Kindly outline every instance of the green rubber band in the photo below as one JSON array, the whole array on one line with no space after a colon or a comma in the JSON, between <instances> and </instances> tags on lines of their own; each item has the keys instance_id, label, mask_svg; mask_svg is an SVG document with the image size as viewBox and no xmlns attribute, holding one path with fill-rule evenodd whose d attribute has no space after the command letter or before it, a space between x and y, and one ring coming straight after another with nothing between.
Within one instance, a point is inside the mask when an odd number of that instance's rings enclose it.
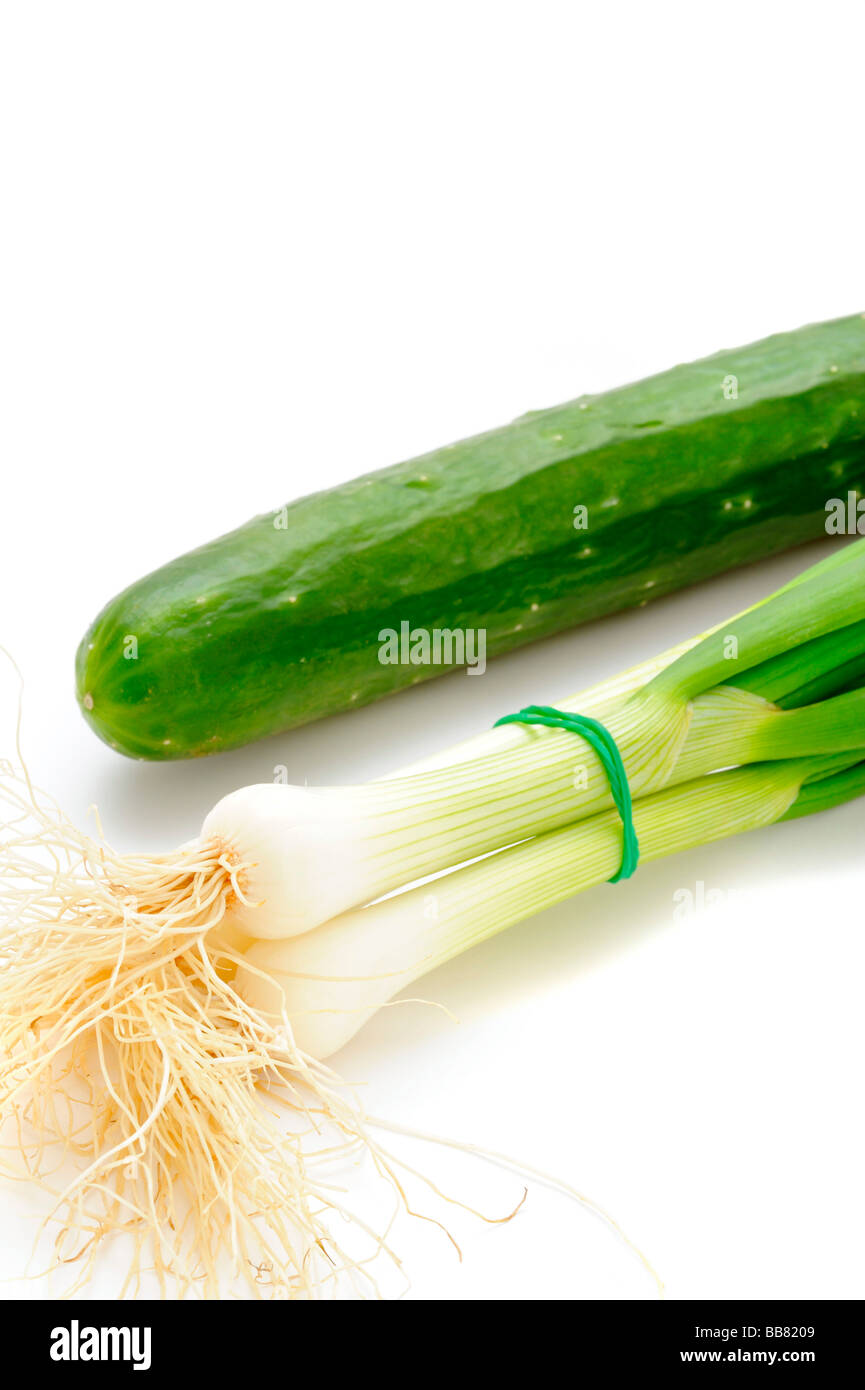
<instances>
[{"instance_id":1,"label":"green rubber band","mask_svg":"<svg viewBox=\"0 0 865 1390\"><path fill-rule=\"evenodd\" d=\"M620 869L610 882L617 882L630 877L636 869L639 859L639 844L634 825L632 799L626 771L620 752L613 736L605 726L592 718L550 707L529 705L517 713L505 716L497 721L494 727L511 723L532 724L561 729L577 734L586 740L597 754L609 779L613 799L623 824L623 851Z\"/></svg>"}]
</instances>

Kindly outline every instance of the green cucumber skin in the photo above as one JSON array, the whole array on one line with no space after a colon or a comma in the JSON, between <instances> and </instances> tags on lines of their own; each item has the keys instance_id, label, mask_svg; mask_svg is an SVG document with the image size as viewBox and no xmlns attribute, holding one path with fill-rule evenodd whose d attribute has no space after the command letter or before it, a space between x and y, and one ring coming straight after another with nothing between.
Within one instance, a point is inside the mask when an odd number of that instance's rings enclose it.
<instances>
[{"instance_id":1,"label":"green cucumber skin","mask_svg":"<svg viewBox=\"0 0 865 1390\"><path fill-rule=\"evenodd\" d=\"M733 567L825 534L826 502L854 490L865 496L865 314L765 339L612 391L532 414L504 427L296 501L284 509L285 530L268 513L135 582L105 606L80 644L76 663L77 695L85 716L105 742L132 757L175 759L222 751L380 697L447 670L446 666L381 665L379 632L407 620L413 628L486 629L487 658L567 627L635 605ZM589 507L589 530L573 529L575 506ZM723 381L732 374L738 380L738 398L725 398ZM124 644L130 635L137 639L137 659L126 659Z\"/></svg>"}]
</instances>

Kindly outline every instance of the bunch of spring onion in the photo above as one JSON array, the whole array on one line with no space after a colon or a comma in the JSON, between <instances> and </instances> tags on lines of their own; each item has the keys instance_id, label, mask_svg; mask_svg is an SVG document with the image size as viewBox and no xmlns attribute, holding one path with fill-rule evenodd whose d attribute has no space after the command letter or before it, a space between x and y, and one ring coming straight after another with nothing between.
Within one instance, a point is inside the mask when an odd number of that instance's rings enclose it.
<instances>
[{"instance_id":1,"label":"bunch of spring onion","mask_svg":"<svg viewBox=\"0 0 865 1390\"><path fill-rule=\"evenodd\" d=\"M83 1283L102 1239L121 1230L132 1238L131 1280L146 1264L167 1291L218 1294L225 1275L267 1269L271 1295L313 1295L342 1274L359 1275L358 1262L334 1242L332 1213L350 1214L323 1174L323 1160L363 1146L400 1193L399 1165L371 1133L360 1106L325 1061L390 997L426 971L513 923L615 875L622 855L622 829L607 776L591 747L569 731L509 724L402 774L362 787L323 790L266 784L231 793L210 812L196 841L166 855L124 856L80 831L8 764L0 784L9 813L0 845L0 1104L35 1175L71 1157L78 1169L66 1184L53 1184L58 1260L79 1260ZM708 634L558 706L601 720L617 740L631 788L642 863L752 828L820 811L865 793L865 541L843 548L768 599Z\"/></svg>"}]
</instances>

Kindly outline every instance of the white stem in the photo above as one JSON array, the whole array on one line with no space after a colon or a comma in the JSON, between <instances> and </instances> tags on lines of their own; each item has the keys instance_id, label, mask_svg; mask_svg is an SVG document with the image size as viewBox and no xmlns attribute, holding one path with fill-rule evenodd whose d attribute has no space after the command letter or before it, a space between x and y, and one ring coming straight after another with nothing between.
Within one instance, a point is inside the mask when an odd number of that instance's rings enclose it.
<instances>
[{"instance_id":1,"label":"white stem","mask_svg":"<svg viewBox=\"0 0 865 1390\"><path fill-rule=\"evenodd\" d=\"M275 1018L284 1015L299 1046L321 1060L340 1048L380 1006L416 978L480 941L545 908L612 877L621 862L622 828L616 812L605 813L541 836L368 907L347 912L311 932L283 941L258 941L250 947L238 972L238 988L247 1001ZM635 804L634 817L643 863L744 830L773 823L793 804L802 782L802 763L728 771L652 795Z\"/></svg>"},{"instance_id":2,"label":"white stem","mask_svg":"<svg viewBox=\"0 0 865 1390\"><path fill-rule=\"evenodd\" d=\"M511 748L421 774L352 788L313 789L267 784L245 788L221 800L206 819L201 838L225 845L249 869L244 903L237 908L237 924L251 937L281 938L305 932L351 907L358 906L423 877L526 838L590 816L612 805L609 777L588 743L569 732L536 726L524 730ZM675 782L754 758L765 723L783 716L753 693L723 689L689 704L643 691L611 699L602 717L620 749L634 800ZM695 739L693 750L684 755L692 725Z\"/></svg>"},{"instance_id":3,"label":"white stem","mask_svg":"<svg viewBox=\"0 0 865 1390\"><path fill-rule=\"evenodd\" d=\"M683 642L604 681L577 692L549 702L564 710L603 720L605 712L619 701L641 689L653 678L701 641L708 633ZM454 764L492 755L521 745L532 735L525 725L509 724L490 728L469 739L398 769L379 780L393 780L450 767Z\"/></svg>"}]
</instances>

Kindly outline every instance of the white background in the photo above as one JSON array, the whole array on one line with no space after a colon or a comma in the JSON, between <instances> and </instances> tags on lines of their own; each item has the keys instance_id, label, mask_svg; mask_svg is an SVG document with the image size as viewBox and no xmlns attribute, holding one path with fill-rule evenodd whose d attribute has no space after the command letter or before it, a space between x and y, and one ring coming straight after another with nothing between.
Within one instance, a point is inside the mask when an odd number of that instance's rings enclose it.
<instances>
[{"instance_id":1,"label":"white background","mask_svg":"<svg viewBox=\"0 0 865 1390\"><path fill-rule=\"evenodd\" d=\"M813 547L493 662L482 681L453 676L348 715L200 764L144 765L115 756L83 724L73 700L73 652L88 621L114 591L167 559L284 501L543 406L777 330L863 309L862 30L853 6L492 3L31 4L0 9L0 456L3 484L0 637L25 672L25 751L34 776L78 819L97 801L109 839L121 848L167 848L191 837L215 798L286 763L293 781L361 781L473 733L528 700L554 700L704 627L767 592L821 552ZM671 1297L862 1296L863 807L859 805L661 862L523 925L427 978L423 989L461 1020L415 1006L385 1011L337 1059L343 1074L365 1082L368 1107L401 1123L499 1149L575 1184L610 1211L653 1261ZM524 1211L507 1227L449 1215L464 1263L432 1226L405 1221L397 1234L415 1298L655 1298L655 1286L626 1248L584 1209L532 1183ZM412 1159L497 1215L520 1196L520 1181L469 1158L416 1147ZM39 1207L32 1194L2 1190L0 1275L20 1274ZM675 922L673 893L701 882L739 896L708 916ZM3 751L11 751L14 681L1 678ZM12 1282L6 1296L43 1297L45 1285ZM118 1271L108 1262L100 1291L115 1292Z\"/></svg>"}]
</instances>

